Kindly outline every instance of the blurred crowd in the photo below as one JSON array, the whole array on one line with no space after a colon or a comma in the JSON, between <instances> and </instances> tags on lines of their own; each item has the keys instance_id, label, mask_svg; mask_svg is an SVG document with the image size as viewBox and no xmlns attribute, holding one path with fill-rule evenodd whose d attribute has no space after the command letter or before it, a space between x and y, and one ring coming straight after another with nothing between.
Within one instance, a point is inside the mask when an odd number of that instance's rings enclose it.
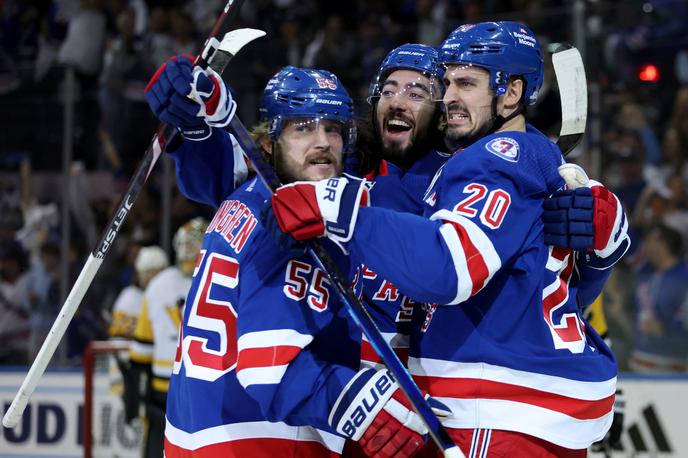
<instances>
[{"instance_id":1,"label":"blurred crowd","mask_svg":"<svg viewBox=\"0 0 688 458\"><path fill-rule=\"evenodd\" d=\"M268 78L287 64L329 69L339 75L362 110L371 78L386 52L407 41L438 45L450 30L462 23L492 19L521 21L529 25L545 43L576 42L584 53L592 100L587 139L571 156L621 197L632 226L634 245L607 285L603 298L612 340L622 370L653 371L686 371L688 367L688 268L684 249L688 240L688 40L688 0L624 1L524 0L357 0L346 2L317 2L313 0L247 0L233 26L265 29L267 36L247 46L230 64L224 75L236 93L240 118L248 125L256 121L257 101ZM157 126L142 92L158 66L173 54L196 54L226 2L217 0L0 0L0 364L23 364L32 359L60 306L60 240L70 236L70 282L78 274ZM159 224L162 187L159 167L138 199L121 237L84 301L68 334L66 363L77 362L86 342L106 335L112 304L120 291L134 282L133 267L139 247L161 243ZM59 181L49 179L61 172L66 71L75 74L74 158L67 202L62 202ZM552 136L558 135L559 97L550 71L531 118L536 126ZM171 231L194 215L209 216L212 210L194 205L177 194L173 195ZM657 65L659 80L641 81L638 69L647 62ZM69 234L61 234L60 218L66 205L75 221ZM582 21L575 14L584 5Z\"/></svg>"}]
</instances>

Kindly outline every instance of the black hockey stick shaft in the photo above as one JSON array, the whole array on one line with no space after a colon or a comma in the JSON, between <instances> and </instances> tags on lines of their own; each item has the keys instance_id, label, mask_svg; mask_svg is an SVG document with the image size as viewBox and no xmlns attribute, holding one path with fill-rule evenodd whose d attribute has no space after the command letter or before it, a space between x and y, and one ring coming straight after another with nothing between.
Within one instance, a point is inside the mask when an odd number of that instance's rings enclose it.
<instances>
[{"instance_id":1,"label":"black hockey stick shaft","mask_svg":"<svg viewBox=\"0 0 688 458\"><path fill-rule=\"evenodd\" d=\"M446 457L463 457L462 453L456 445L431 409L420 390L396 354L384 338L367 310L347 284L329 253L319 241L313 240L306 244L307 251L317 265L326 275L330 283L334 286L339 297L395 379L415 410L427 427L430 435ZM281 183L273 168L253 141L245 127L238 117L234 115L228 127L250 161L260 179L274 193Z\"/></svg>"},{"instance_id":2,"label":"black hockey stick shaft","mask_svg":"<svg viewBox=\"0 0 688 458\"><path fill-rule=\"evenodd\" d=\"M126 218L159 157L176 132L174 127L161 123L136 170L116 210L107 225L96 248L89 256L29 370L20 388L4 416L2 422L5 427L12 428L17 425L27 405L30 398L45 370L84 296L123 225ZM206 69L218 45L217 37L224 24L236 16L244 0L228 0L201 50L193 63ZM226 65L228 59L220 59L221 64ZM214 69L221 74L224 67Z\"/></svg>"}]
</instances>

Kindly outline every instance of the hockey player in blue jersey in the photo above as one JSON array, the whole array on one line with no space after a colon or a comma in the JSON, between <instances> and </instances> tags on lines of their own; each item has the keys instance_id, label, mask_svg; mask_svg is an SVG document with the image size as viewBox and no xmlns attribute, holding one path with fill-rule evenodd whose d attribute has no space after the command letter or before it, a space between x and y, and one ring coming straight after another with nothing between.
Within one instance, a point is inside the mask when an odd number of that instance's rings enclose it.
<instances>
[{"instance_id":1,"label":"hockey player in blue jersey","mask_svg":"<svg viewBox=\"0 0 688 458\"><path fill-rule=\"evenodd\" d=\"M443 73L436 48L419 44L405 44L391 51L382 62L372 82L368 100L372 107L369 130L375 135L359 135L358 148L366 150L368 157L362 172L376 183L372 191L372 205L419 214L423 212L423 196L435 173L451 155L446 153L437 124L441 110L436 101L441 97L442 89L438 83ZM159 73L161 82L151 85L147 95L154 112L163 120L176 126L183 133L166 149L175 160L179 187L188 198L216 207L246 176L246 167L239 148L231 135L216 126L221 124L197 116L197 105L173 91L171 97L168 89L177 85L186 90L191 79L201 88L195 93L206 94L211 105L205 112L215 113L213 117L227 122L234 106L228 90L217 90L219 77L211 73L209 78L204 78L204 74L193 70L188 59L173 57ZM406 359L408 340L404 333L409 320L412 301L398 291L394 285L363 265L358 275L373 315L385 336L399 352L400 358ZM584 250L592 245L588 239L576 238L577 245L571 245L568 227L562 224L562 216L556 216L546 227L547 244ZM582 284L583 288L579 290L580 302L586 304L595 299L609 272L596 273ZM362 350L364 362L376 363L380 360L365 339ZM544 216L551 217L561 199L546 202L552 210ZM578 225L592 223L582 220Z\"/></svg>"},{"instance_id":2,"label":"hockey player in blue jersey","mask_svg":"<svg viewBox=\"0 0 688 458\"><path fill-rule=\"evenodd\" d=\"M421 446L424 429L385 370L359 369L360 335L337 300L322 271L312 265L309 257L281 249L261 224L260 215L270 205L269 191L254 177L224 199L206 233L186 307L168 396L166 457L257 456L334 456L340 452L346 436L359 441L369 456L409 456ZM261 106L262 123L254 132L285 183L294 180L315 180L341 173L344 153L350 151L354 142L351 100L333 73L287 67L268 83ZM172 85L152 83L153 88L176 91ZM358 201L364 192L348 197ZM156 101L172 99L165 94ZM172 69L168 72L183 78Z\"/></svg>"},{"instance_id":3,"label":"hockey player in blue jersey","mask_svg":"<svg viewBox=\"0 0 688 458\"><path fill-rule=\"evenodd\" d=\"M405 44L391 51L382 62L372 82L369 98L372 109L369 125L372 135L360 137L357 146L368 150L369 155L361 172L376 180L372 198L375 205L421 214L423 206L422 197L435 173L450 155L442 151L442 134L437 128L438 119L441 112L438 102L442 94L441 75L436 48L419 44ZM204 121L196 116L197 109L186 98L168 94L172 82L163 86L162 82L151 86L149 100L154 112L163 120L177 126L181 133L167 150L175 161L179 188L189 198L218 208L224 198L246 175L246 168L239 149L230 134L218 128L212 123L203 130L198 128ZM411 302L389 282L362 266L359 277L363 284L364 293L372 307L371 312L377 320L385 336L399 352L404 362L407 351L407 336L396 332L397 323L403 328L410 320ZM173 58L166 64L171 67L161 73L167 81L184 81L186 87L193 74L188 60ZM364 340L362 354L365 362L377 364L379 359L370 345ZM167 115L171 113L187 113L188 119ZM188 134L200 129L202 135ZM224 102L217 105L226 107L232 103ZM200 77L196 78L201 83L207 83ZM212 92L205 88L201 93Z\"/></svg>"},{"instance_id":4,"label":"hockey player in blue jersey","mask_svg":"<svg viewBox=\"0 0 688 458\"><path fill-rule=\"evenodd\" d=\"M542 81L542 56L539 44L528 28L512 22L465 25L454 31L442 45L442 61L447 65L444 102L447 118L446 139L466 148L446 163L425 195L425 218L374 207L340 206L338 214L322 215L312 184L298 183L282 187L273 198L273 207L283 230L293 234L308 232L334 238L356 257L414 299L430 304L414 310L409 367L420 386L449 405L455 415L444 422L457 443L467 452L490 456L585 456L585 448L603 436L611 422L617 369L612 353L596 333L584 324L578 305L578 285L588 272L612 265L628 248L627 226L616 198L598 185L570 193L564 214L572 217L584 205L594 221L592 234L595 250L585 256L584 265L574 270L575 255L569 250L546 247L541 218L543 199L564 186L558 170L564 159L556 146L524 121L523 109L535 101ZM345 235L326 232L333 223L349 230ZM365 184L352 180L346 185L357 189ZM343 227L341 221L355 222Z\"/></svg>"},{"instance_id":5,"label":"hockey player in blue jersey","mask_svg":"<svg viewBox=\"0 0 688 458\"><path fill-rule=\"evenodd\" d=\"M371 190L371 205L402 211L421 214L423 209L422 197L436 172L450 156L442 150L442 135L438 127L441 110L438 102L443 92L441 81L442 73L436 48L420 44L405 44L390 51L382 62L371 83L368 100L371 107L369 125L374 137L368 142L359 140L358 147L368 150L372 170L365 170L367 177L376 183ZM385 338L396 351L402 362L406 362L408 347L408 331L413 303L389 281L362 265L356 275L369 310ZM362 344L362 363L375 366L380 363L379 357L364 337Z\"/></svg>"},{"instance_id":6,"label":"hockey player in blue jersey","mask_svg":"<svg viewBox=\"0 0 688 458\"><path fill-rule=\"evenodd\" d=\"M404 45L391 52L383 62L371 87L370 99L373 103L373 120L386 162L378 170L372 200L374 204L405 211L422 213L422 195L435 172L446 160L449 155L433 150L423 156L421 151L433 142L424 140L423 133L429 131L436 120L430 102L438 95L432 81L437 74L435 69L436 51L432 48L420 45ZM213 196L218 195L214 190L233 185L232 177L217 179L233 169L226 165L236 156L217 146L228 134L214 128L212 136L201 142L185 140L179 149L172 153L177 163L180 186L193 198L218 206ZM406 324L410 318L411 303L393 284L364 267L359 274L373 314L382 332L404 358L408 344ZM367 342L363 342L362 356L365 363L377 363L379 359ZM548 235L558 245L571 246L569 238L562 234ZM211 173L194 174L200 161L200 170ZM563 232L559 224L550 224L556 231ZM580 248L590 246L591 242L578 243ZM216 148L201 148L203 144L212 144ZM218 161L213 167L208 157Z\"/></svg>"}]
</instances>

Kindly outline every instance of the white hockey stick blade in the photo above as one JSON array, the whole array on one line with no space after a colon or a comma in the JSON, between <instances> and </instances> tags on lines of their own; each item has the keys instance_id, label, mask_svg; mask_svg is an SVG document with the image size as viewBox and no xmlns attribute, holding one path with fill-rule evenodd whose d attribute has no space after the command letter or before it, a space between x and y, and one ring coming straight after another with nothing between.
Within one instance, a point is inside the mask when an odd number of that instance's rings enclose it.
<instances>
[{"instance_id":1,"label":"white hockey stick blade","mask_svg":"<svg viewBox=\"0 0 688 458\"><path fill-rule=\"evenodd\" d=\"M554 68L560 95L562 111L562 124L560 132L560 137L557 143L565 156L580 142L586 127L588 104L586 75L581 55L577 49L573 47L562 51L555 52L552 56L552 63Z\"/></svg>"},{"instance_id":2,"label":"white hockey stick blade","mask_svg":"<svg viewBox=\"0 0 688 458\"><path fill-rule=\"evenodd\" d=\"M210 67L218 73L222 74L229 61L247 44L256 39L266 35L264 31L258 29L246 28L241 28L226 33L220 42L214 38L208 41L203 52L203 58L207 60ZM200 100L194 85L191 83L191 90L187 97L193 100Z\"/></svg>"},{"instance_id":3,"label":"white hockey stick blade","mask_svg":"<svg viewBox=\"0 0 688 458\"><path fill-rule=\"evenodd\" d=\"M91 253L71 291L60 311L40 349L39 352L21 386L4 416L2 421L3 427L14 428L19 422L30 398L43 374L85 294L100 266L103 262L103 258L96 258Z\"/></svg>"},{"instance_id":4,"label":"white hockey stick blade","mask_svg":"<svg viewBox=\"0 0 688 458\"><path fill-rule=\"evenodd\" d=\"M266 32L258 29L248 28L241 28L226 33L220 43L218 49L229 53L235 55L248 43L258 38L265 36Z\"/></svg>"},{"instance_id":5,"label":"white hockey stick blade","mask_svg":"<svg viewBox=\"0 0 688 458\"><path fill-rule=\"evenodd\" d=\"M220 68L224 69L228 62L247 44L256 39L267 35L264 31L258 29L246 28L242 28L231 31L225 34L212 58L211 66L215 69Z\"/></svg>"}]
</instances>

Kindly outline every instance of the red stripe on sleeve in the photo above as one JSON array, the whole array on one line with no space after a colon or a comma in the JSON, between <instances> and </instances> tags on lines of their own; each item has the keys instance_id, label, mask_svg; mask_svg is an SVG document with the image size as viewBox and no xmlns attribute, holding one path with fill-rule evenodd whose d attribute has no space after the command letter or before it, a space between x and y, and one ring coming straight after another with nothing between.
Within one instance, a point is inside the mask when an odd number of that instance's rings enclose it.
<instances>
[{"instance_id":1,"label":"red stripe on sleeve","mask_svg":"<svg viewBox=\"0 0 688 458\"><path fill-rule=\"evenodd\" d=\"M480 251L472 241L465 228L461 225L452 221L444 221L455 229L458 235L466 257L468 271L471 277L472 285L471 296L475 294L482 289L489 275L489 269Z\"/></svg>"},{"instance_id":2,"label":"red stripe on sleeve","mask_svg":"<svg viewBox=\"0 0 688 458\"><path fill-rule=\"evenodd\" d=\"M302 349L296 346L277 346L275 347L253 348L244 349L239 352L236 370L238 372L244 369L251 368L261 367L280 366L288 364L297 356Z\"/></svg>"}]
</instances>

